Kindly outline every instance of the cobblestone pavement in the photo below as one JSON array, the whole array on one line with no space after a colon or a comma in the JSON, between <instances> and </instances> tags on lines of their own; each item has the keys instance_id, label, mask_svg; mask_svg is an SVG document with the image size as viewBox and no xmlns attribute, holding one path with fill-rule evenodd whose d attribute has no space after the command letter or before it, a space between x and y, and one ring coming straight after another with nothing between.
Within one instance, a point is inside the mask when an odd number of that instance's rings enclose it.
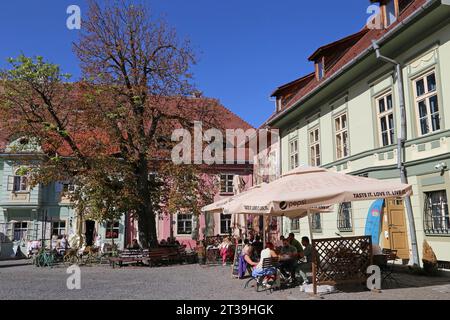
<instances>
[{"instance_id":1,"label":"cobblestone pavement","mask_svg":"<svg viewBox=\"0 0 450 320\"><path fill-rule=\"evenodd\" d=\"M450 278L432 278L402 274L398 276L402 285L409 285L405 288L383 290L380 294L361 289L357 292L342 292L315 297L306 293L300 292L299 288L287 289L269 294L264 292L256 293L254 288L243 289L244 280L231 279L231 267L190 265L157 268L139 267L128 267L113 269L108 266L86 267L81 267L81 290L67 290L66 281L69 276L63 266L48 268L37 268L23 261L2 261L0 265L0 299L69 299L134 299L214 300L297 300L320 299L364 300L381 299L450 299Z\"/></svg>"}]
</instances>

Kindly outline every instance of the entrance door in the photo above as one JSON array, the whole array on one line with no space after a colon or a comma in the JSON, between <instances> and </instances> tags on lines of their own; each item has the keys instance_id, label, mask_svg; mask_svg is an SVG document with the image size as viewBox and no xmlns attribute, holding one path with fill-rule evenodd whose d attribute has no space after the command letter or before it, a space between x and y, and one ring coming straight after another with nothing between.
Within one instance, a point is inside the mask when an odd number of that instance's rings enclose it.
<instances>
[{"instance_id":1,"label":"entrance door","mask_svg":"<svg viewBox=\"0 0 450 320\"><path fill-rule=\"evenodd\" d=\"M386 202L387 205L386 208L388 223L387 227L389 235L389 241L390 249L397 250L397 256L401 259L409 259L409 244L407 235L407 231L405 213L404 203L403 199L387 199Z\"/></svg>"},{"instance_id":2,"label":"entrance door","mask_svg":"<svg viewBox=\"0 0 450 320\"><path fill-rule=\"evenodd\" d=\"M94 242L95 223L95 221L87 220L85 222L85 226L86 234L85 232L86 240L86 246L92 246Z\"/></svg>"}]
</instances>

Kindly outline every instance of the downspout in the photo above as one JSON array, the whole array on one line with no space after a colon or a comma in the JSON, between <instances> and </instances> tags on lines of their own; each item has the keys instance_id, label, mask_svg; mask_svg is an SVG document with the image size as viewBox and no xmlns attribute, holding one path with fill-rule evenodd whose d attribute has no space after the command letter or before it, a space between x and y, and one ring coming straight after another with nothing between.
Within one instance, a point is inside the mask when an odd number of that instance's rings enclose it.
<instances>
[{"instance_id":1,"label":"downspout","mask_svg":"<svg viewBox=\"0 0 450 320\"><path fill-rule=\"evenodd\" d=\"M407 134L407 128L406 115L404 91L404 84L401 64L395 60L381 55L379 46L374 39L372 43L376 54L376 58L385 62L395 65L398 83L397 87L398 91L401 123L401 129L397 141L397 166L400 172L401 183L407 184L408 182L404 163L405 145ZM412 262L414 266L420 266L416 232L415 224L412 207L410 196L405 197L405 204L407 213L410 232L412 255Z\"/></svg>"}]
</instances>

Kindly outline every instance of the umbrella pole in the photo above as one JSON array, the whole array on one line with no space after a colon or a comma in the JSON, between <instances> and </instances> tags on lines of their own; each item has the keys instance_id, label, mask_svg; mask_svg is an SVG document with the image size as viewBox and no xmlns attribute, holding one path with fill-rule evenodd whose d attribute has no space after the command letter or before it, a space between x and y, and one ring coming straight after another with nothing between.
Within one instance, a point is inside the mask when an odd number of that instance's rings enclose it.
<instances>
[{"instance_id":1,"label":"umbrella pole","mask_svg":"<svg viewBox=\"0 0 450 320\"><path fill-rule=\"evenodd\" d=\"M316 263L314 247L313 246L312 255L313 264L312 262L313 280L313 292L315 296L317 293L316 273L316 267L317 269ZM312 246L313 240L312 221L311 212L309 209L307 211L309 227L310 235L310 242Z\"/></svg>"}]
</instances>

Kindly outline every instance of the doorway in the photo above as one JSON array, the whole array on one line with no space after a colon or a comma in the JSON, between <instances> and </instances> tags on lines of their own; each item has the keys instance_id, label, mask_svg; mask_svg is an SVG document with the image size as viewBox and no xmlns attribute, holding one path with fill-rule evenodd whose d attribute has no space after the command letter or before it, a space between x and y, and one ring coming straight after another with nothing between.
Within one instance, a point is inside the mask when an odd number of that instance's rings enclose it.
<instances>
[{"instance_id":1,"label":"doorway","mask_svg":"<svg viewBox=\"0 0 450 320\"><path fill-rule=\"evenodd\" d=\"M86 246L92 246L94 243L95 224L95 221L90 220L86 220L85 223L85 227L86 233L85 231L86 242Z\"/></svg>"},{"instance_id":2,"label":"doorway","mask_svg":"<svg viewBox=\"0 0 450 320\"><path fill-rule=\"evenodd\" d=\"M392 198L390 199L386 199L383 217L383 236L383 247L388 249L397 250L397 254L398 258L406 260L410 258L409 241L408 242L405 211L403 199Z\"/></svg>"}]
</instances>

